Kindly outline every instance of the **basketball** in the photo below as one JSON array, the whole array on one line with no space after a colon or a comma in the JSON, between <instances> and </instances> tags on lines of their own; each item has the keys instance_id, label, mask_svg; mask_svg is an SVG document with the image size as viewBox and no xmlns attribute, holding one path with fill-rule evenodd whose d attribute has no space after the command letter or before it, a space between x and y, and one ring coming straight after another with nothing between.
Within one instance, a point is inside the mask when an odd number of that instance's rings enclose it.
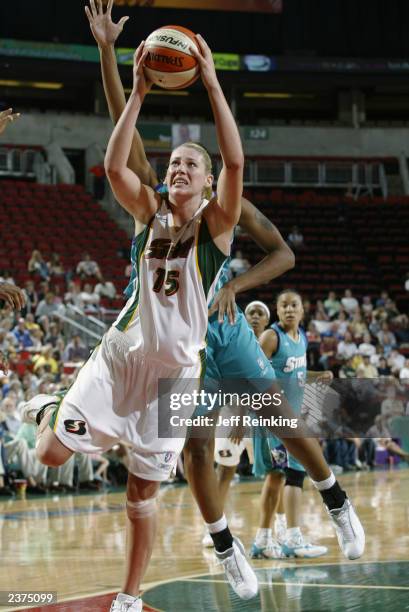
<instances>
[{"instance_id":1,"label":"basketball","mask_svg":"<svg viewBox=\"0 0 409 612\"><path fill-rule=\"evenodd\" d=\"M162 88L175 90L185 88L194 82L199 77L199 68L197 60L192 54L190 50L191 44L196 44L195 35L192 31L183 27L170 25L159 28L150 34L146 40L145 47L148 51L144 66L146 75L151 81Z\"/></svg>"}]
</instances>

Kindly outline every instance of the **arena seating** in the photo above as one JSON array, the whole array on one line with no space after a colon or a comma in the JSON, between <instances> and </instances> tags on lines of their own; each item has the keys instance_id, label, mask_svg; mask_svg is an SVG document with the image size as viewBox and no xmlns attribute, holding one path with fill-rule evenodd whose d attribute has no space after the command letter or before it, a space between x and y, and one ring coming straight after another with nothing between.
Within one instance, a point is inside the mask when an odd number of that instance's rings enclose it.
<instances>
[{"instance_id":1,"label":"arena seating","mask_svg":"<svg viewBox=\"0 0 409 612\"><path fill-rule=\"evenodd\" d=\"M296 267L273 283L277 290L290 285L307 295L311 301L325 297L331 289L341 293L349 287L357 296L380 294L382 290L387 290L402 308L408 305L409 297L404 288L404 280L409 269L409 245L407 239L407 229L409 225L409 198L391 198L386 202L380 198L361 198L357 201L335 195L322 195L316 192L306 192L302 194L293 194L266 188L246 190L245 196L277 225L285 239L296 224L304 237L305 248L296 252ZM247 236L237 236L236 247L242 250L252 264L260 259L259 248ZM253 295L268 302L272 302L271 286L259 288ZM246 302L251 297L249 291L245 298Z\"/></svg>"},{"instance_id":2,"label":"arena seating","mask_svg":"<svg viewBox=\"0 0 409 612\"><path fill-rule=\"evenodd\" d=\"M59 253L66 269L73 269L87 251L99 264L105 277L118 285L118 290L125 285L124 270L126 263L118 254L122 249L129 249L130 241L126 235L107 214L80 185L45 185L20 181L5 180L0 182L0 225L1 231L0 254L0 270L7 269L14 278L17 284L21 285L30 277L27 271L27 264L33 249L39 249L47 262L52 252Z\"/></svg>"}]
</instances>

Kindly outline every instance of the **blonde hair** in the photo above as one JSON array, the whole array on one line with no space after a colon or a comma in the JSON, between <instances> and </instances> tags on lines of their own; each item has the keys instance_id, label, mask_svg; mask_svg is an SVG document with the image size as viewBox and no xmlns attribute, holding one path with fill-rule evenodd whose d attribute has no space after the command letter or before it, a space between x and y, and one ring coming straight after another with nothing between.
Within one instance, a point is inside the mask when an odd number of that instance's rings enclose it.
<instances>
[{"instance_id":1,"label":"blonde hair","mask_svg":"<svg viewBox=\"0 0 409 612\"><path fill-rule=\"evenodd\" d=\"M181 146L188 147L196 151L201 155L204 162L206 174L212 174L212 163L210 155L206 148L198 143L188 141L178 146L178 148ZM207 186L209 187L205 187L202 194L205 199L209 200L212 198L213 192L212 186Z\"/></svg>"}]
</instances>

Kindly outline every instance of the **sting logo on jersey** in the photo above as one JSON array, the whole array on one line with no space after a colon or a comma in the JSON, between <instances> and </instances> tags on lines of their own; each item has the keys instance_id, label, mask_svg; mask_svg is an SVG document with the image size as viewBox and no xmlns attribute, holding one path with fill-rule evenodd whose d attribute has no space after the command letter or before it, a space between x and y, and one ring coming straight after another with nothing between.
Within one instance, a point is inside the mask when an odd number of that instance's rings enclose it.
<instances>
[{"instance_id":1,"label":"sting logo on jersey","mask_svg":"<svg viewBox=\"0 0 409 612\"><path fill-rule=\"evenodd\" d=\"M172 246L172 243L170 239L156 239L152 241L145 255L146 259L166 259L170 260L180 258L187 258L188 255L194 243L194 237L191 237L184 242L180 241L176 244Z\"/></svg>"},{"instance_id":2,"label":"sting logo on jersey","mask_svg":"<svg viewBox=\"0 0 409 612\"><path fill-rule=\"evenodd\" d=\"M65 428L68 433L70 433L80 435L84 435L86 432L86 422L81 420L74 420L68 419L64 421Z\"/></svg>"},{"instance_id":3,"label":"sting logo on jersey","mask_svg":"<svg viewBox=\"0 0 409 612\"><path fill-rule=\"evenodd\" d=\"M306 360L306 356L305 354L301 357L289 357L286 362L286 364L283 370L286 374L287 373L291 372L298 368L305 367L306 367L307 363Z\"/></svg>"}]
</instances>

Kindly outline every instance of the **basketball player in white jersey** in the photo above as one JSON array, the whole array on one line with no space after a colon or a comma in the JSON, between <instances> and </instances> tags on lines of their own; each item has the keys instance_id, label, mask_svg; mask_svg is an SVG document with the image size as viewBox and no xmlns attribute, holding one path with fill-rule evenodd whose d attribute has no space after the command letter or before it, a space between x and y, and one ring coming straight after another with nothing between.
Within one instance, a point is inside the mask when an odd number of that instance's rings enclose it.
<instances>
[{"instance_id":1,"label":"basketball player in white jersey","mask_svg":"<svg viewBox=\"0 0 409 612\"><path fill-rule=\"evenodd\" d=\"M146 55L143 41L135 53L133 89L123 113L114 130L107 148L105 163L106 172L116 197L120 203L144 228L137 236L137 282L134 291L120 315L82 369L75 383L57 406L57 397L46 407L38 397L38 406L32 400L26 408L26 418L35 419L39 427L37 457L48 466L60 466L76 451L93 453L106 450L122 438L133 445L127 491L127 509L129 532L127 574L123 590L112 604L111 611L141 611L143 603L138 596L141 582L150 559L156 532L156 497L161 481L167 479L183 447L184 438L158 438L158 379L186 379L186 390L191 390L190 380L199 378L208 320L208 304L222 266L229 254L232 231L240 215L244 159L239 133L217 78L211 51L202 37L197 35L199 51L193 50L212 107L223 166L218 180L217 195L209 203L205 196L211 192L213 177L210 173L210 160L202 147L188 142L172 152L165 180L169 194L165 200L136 176L127 166L136 121L149 86L144 77L143 66ZM240 574L241 546L235 541L232 551ZM249 597L257 594L257 579L253 573Z\"/></svg>"}]
</instances>

